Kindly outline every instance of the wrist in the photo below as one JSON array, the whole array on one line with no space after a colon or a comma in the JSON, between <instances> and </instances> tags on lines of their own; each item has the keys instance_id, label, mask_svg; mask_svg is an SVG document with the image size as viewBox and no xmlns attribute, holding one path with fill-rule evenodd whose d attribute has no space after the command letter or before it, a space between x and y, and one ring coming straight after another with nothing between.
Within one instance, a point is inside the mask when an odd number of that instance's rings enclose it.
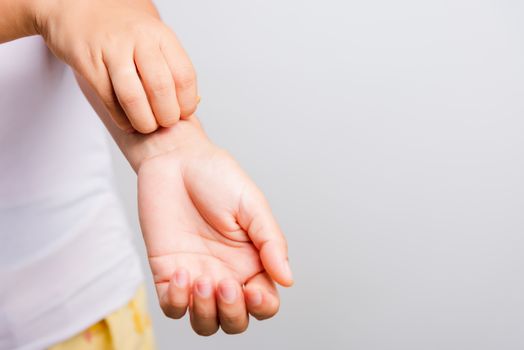
<instances>
[{"instance_id":1,"label":"wrist","mask_svg":"<svg viewBox=\"0 0 524 350\"><path fill-rule=\"evenodd\" d=\"M35 0L23 0L21 1L15 1L18 5L18 15L21 20L19 24L23 35L21 36L28 36L37 34L35 23L35 18L34 14L35 6Z\"/></svg>"},{"instance_id":2,"label":"wrist","mask_svg":"<svg viewBox=\"0 0 524 350\"><path fill-rule=\"evenodd\" d=\"M107 110L92 88L83 77L75 73L79 86L87 99L92 106L128 161L135 172L138 172L143 163L152 158L179 149L191 149L197 151L203 147L211 145L196 116L192 116L179 121L174 126L167 128L160 128L154 132L149 134L142 134L137 132L129 133L124 131L116 126Z\"/></svg>"},{"instance_id":3,"label":"wrist","mask_svg":"<svg viewBox=\"0 0 524 350\"><path fill-rule=\"evenodd\" d=\"M28 5L26 10L31 21L35 32L34 34L40 35L45 38L47 30L46 31L46 26L51 9L56 6L56 0L50 0L48 1L44 0L24 0Z\"/></svg>"},{"instance_id":4,"label":"wrist","mask_svg":"<svg viewBox=\"0 0 524 350\"><path fill-rule=\"evenodd\" d=\"M0 0L0 43L6 42L20 38L37 34L34 19L34 14L35 0Z\"/></svg>"},{"instance_id":5,"label":"wrist","mask_svg":"<svg viewBox=\"0 0 524 350\"><path fill-rule=\"evenodd\" d=\"M51 8L55 5L56 1L54 0L21 0L20 2L21 10L25 19L25 26L31 31L31 35L42 35L44 31L46 19Z\"/></svg>"},{"instance_id":6,"label":"wrist","mask_svg":"<svg viewBox=\"0 0 524 350\"><path fill-rule=\"evenodd\" d=\"M194 116L186 120L181 120L173 126L168 128L161 128L150 134L131 133L131 134L122 133L119 137L115 139L133 169L137 172L144 163L151 159L163 154L170 152L178 152L187 154L189 149L193 153L198 154L199 150L207 149L211 144L203 130L197 118Z\"/></svg>"}]
</instances>

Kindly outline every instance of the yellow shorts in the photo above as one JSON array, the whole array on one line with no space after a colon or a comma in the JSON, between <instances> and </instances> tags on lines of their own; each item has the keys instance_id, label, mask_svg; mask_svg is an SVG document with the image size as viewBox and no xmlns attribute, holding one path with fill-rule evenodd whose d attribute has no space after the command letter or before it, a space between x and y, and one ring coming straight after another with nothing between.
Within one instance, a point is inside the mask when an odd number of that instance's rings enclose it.
<instances>
[{"instance_id":1,"label":"yellow shorts","mask_svg":"<svg viewBox=\"0 0 524 350\"><path fill-rule=\"evenodd\" d=\"M151 321L147 310L145 290L144 286L141 286L132 300L126 305L115 311L102 320L69 339L53 346L48 350L151 350L155 349L153 333Z\"/></svg>"}]
</instances>

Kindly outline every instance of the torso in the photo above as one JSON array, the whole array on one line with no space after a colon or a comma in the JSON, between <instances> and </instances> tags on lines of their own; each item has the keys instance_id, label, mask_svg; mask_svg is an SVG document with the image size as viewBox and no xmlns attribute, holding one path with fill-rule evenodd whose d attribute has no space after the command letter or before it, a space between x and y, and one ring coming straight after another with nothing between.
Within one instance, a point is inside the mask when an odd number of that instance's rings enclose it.
<instances>
[{"instance_id":1,"label":"torso","mask_svg":"<svg viewBox=\"0 0 524 350\"><path fill-rule=\"evenodd\" d=\"M114 191L112 168L105 130L78 88L71 70L51 54L39 37L31 37L0 45L0 349L39 349L72 335L124 304L134 293L141 280L139 264L131 242L129 229Z\"/></svg>"}]
</instances>

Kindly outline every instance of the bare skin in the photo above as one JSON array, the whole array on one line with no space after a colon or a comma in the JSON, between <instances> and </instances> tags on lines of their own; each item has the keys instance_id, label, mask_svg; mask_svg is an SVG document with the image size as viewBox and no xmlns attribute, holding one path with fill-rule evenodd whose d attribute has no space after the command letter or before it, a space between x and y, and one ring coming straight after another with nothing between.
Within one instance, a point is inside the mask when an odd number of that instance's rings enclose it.
<instances>
[{"instance_id":1,"label":"bare skin","mask_svg":"<svg viewBox=\"0 0 524 350\"><path fill-rule=\"evenodd\" d=\"M53 53L80 74L96 93L118 127L123 130L149 133L161 126L167 127L173 125L181 118L187 118L196 111L198 100L196 75L191 62L174 33L161 20L150 0L0 0L0 43L29 35L40 34Z\"/></svg>"},{"instance_id":2,"label":"bare skin","mask_svg":"<svg viewBox=\"0 0 524 350\"><path fill-rule=\"evenodd\" d=\"M220 324L226 333L237 333L244 331L247 326L247 311L260 318L268 318L278 311L278 295L271 276L280 283L287 286L292 285L292 278L287 266L287 250L286 243L263 195L229 155L210 143L196 125L184 121L184 135L189 142L184 146L148 160L142 164L138 173L138 184L140 220L160 303L167 315L176 318L181 317L189 305L192 325L197 333L206 335L214 333ZM208 284L212 293L205 294L199 293L199 283ZM194 297L190 305L190 294Z\"/></svg>"},{"instance_id":3,"label":"bare skin","mask_svg":"<svg viewBox=\"0 0 524 350\"><path fill-rule=\"evenodd\" d=\"M0 0L0 43L35 34L41 34L51 50L74 69L81 88L138 175L140 221L160 304L166 315L173 318L181 318L189 308L192 327L200 335L214 334L220 326L226 333L241 333L248 326L248 313L259 319L269 318L277 312L280 301L274 282L289 287L293 282L287 259L287 244L262 193L229 155L209 141L194 114L198 100L194 69L175 36L160 20L150 0Z\"/></svg>"},{"instance_id":4,"label":"bare skin","mask_svg":"<svg viewBox=\"0 0 524 350\"><path fill-rule=\"evenodd\" d=\"M189 310L192 328L200 335L212 335L220 327L227 333L234 334L242 332L248 327L248 313L260 320L274 316L279 309L279 298L275 283L291 287L293 279L287 258L287 244L263 194L228 153L212 144L203 131L197 119L193 116L169 128L163 128L150 135L128 134L116 128L95 94L81 77L77 77L83 90L138 175L138 198L140 222L160 305L165 314L172 318L180 318Z\"/></svg>"}]
</instances>

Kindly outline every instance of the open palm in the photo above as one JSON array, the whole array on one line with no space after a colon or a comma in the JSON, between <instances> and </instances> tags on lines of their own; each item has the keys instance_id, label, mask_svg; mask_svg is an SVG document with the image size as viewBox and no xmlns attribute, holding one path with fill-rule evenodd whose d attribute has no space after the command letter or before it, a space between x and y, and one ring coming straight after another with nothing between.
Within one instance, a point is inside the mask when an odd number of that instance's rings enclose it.
<instances>
[{"instance_id":1,"label":"open palm","mask_svg":"<svg viewBox=\"0 0 524 350\"><path fill-rule=\"evenodd\" d=\"M160 304L167 315L174 318L182 317L189 305L193 327L197 333L205 335L214 333L220 324L227 333L237 333L243 331L247 325L246 311L259 318L267 318L278 310L278 297L273 280L287 286L293 283L287 262L287 250L285 240L263 195L249 178L228 154L209 143L201 131L194 130L195 142L155 157L142 164L139 173L139 206L140 220Z\"/></svg>"}]
</instances>

